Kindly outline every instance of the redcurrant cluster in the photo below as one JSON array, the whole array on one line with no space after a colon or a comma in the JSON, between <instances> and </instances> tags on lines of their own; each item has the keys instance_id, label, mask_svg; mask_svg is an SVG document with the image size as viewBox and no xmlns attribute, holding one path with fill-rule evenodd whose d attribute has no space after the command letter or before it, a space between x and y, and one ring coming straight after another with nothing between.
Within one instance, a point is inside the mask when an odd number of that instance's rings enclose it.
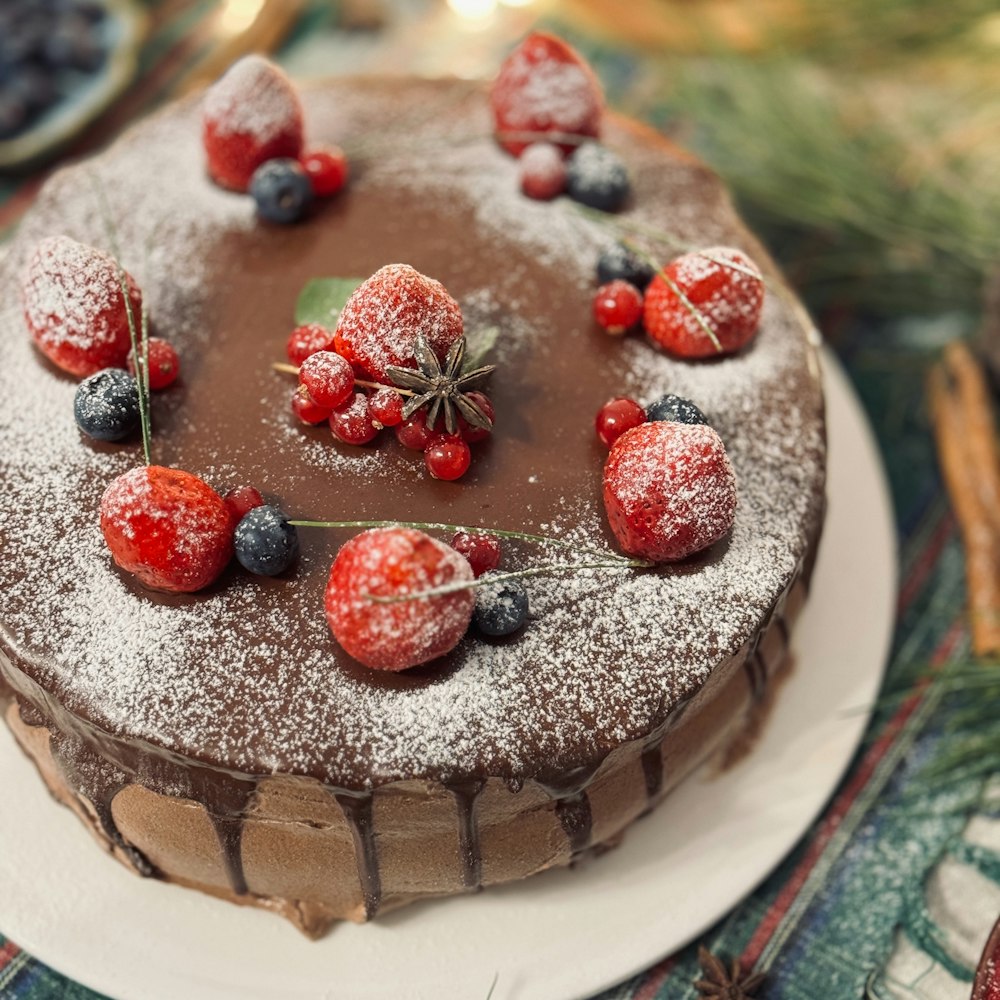
<instances>
[{"instance_id":1,"label":"redcurrant cluster","mask_svg":"<svg viewBox=\"0 0 1000 1000\"><path fill-rule=\"evenodd\" d=\"M302 423L313 425L328 423L335 439L345 444L364 445L373 442L383 428L393 428L397 439L405 448L423 452L427 471L433 478L451 481L463 476L471 464L471 445L486 440L492 431L470 425L460 414L456 433L447 433L442 415L436 418L433 428L427 425L427 412L423 408L404 420L404 406L411 393L393 385L357 380L351 364L335 350L335 333L317 324L307 324L293 330L287 342L286 352L290 362L298 368L299 384L291 399L292 412ZM471 391L466 394L493 422L495 412L491 400L483 392Z\"/></svg>"}]
</instances>

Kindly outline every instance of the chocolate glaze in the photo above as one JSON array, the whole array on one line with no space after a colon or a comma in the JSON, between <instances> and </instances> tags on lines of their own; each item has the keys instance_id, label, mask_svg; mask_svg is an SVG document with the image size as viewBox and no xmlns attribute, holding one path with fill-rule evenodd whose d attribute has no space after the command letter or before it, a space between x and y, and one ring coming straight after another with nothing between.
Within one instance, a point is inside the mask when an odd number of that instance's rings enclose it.
<instances>
[{"instance_id":1,"label":"chocolate glaze","mask_svg":"<svg viewBox=\"0 0 1000 1000\"><path fill-rule=\"evenodd\" d=\"M645 748L641 756L641 762L647 795L650 803L655 801L662 787L663 781L663 765L660 741L658 740Z\"/></svg>"},{"instance_id":2,"label":"chocolate glaze","mask_svg":"<svg viewBox=\"0 0 1000 1000\"><path fill-rule=\"evenodd\" d=\"M381 903L382 893L378 854L374 836L372 815L373 805L373 795L371 791L355 792L340 790L333 793L351 828L366 919L372 919L377 913Z\"/></svg>"},{"instance_id":3,"label":"chocolate glaze","mask_svg":"<svg viewBox=\"0 0 1000 1000\"><path fill-rule=\"evenodd\" d=\"M544 533L585 504L598 511L602 453L591 437L590 414L632 378L628 353L617 340L593 335L588 287L503 228L483 230L476 204L426 192L418 199L403 185L367 177L361 161L357 185L303 226L280 228L221 220L197 251L208 295L178 288L153 268L139 273L154 305L167 303L203 333L186 341L183 383L156 401L156 462L216 474L219 488L253 482L301 518L395 518L504 526ZM654 801L663 785L658 740L697 691L713 665L734 654L768 619L768 609L799 572L792 569L761 607L756 625L712 648L663 648L677 668L665 684L655 662L641 692L651 707L637 720L624 701L604 726L589 725L588 705L575 703L566 674L548 675L526 662L528 712L508 715L521 726L513 751L484 740L460 761L372 767L379 730L348 745L337 729L355 715L348 704L306 725L297 710L317 692L312 673L296 679L299 636L315 637L329 666L365 706L371 692L419 692L475 662L488 648L470 639L442 662L401 675L372 673L348 658L330 638L309 595L321 594L327 568L346 532L303 532L303 556L292 581L255 579L231 570L205 595L158 595L127 581L120 614L152 605L180 609L200 621L228 599L245 599L243 617L226 610L216 648L184 670L183 682L199 681L200 742L180 724L171 729L172 691L159 694L165 708L156 733L76 684L80 674L42 622L20 634L0 621L0 673L19 696L26 721L43 720L59 734L55 751L73 786L94 805L103 830L145 874L153 868L115 829L111 806L115 793L130 782L205 804L214 826L233 893L248 892L241 859L241 832L258 776L284 772L318 779L328 787L351 825L366 916L377 913L382 893L372 815L372 786L413 778L443 781L455 797L463 884L472 890L482 882L476 803L486 777L500 778L513 793L533 779L546 788L574 855L590 846L592 819L587 787L608 753L632 739L646 743L642 764L647 794ZM419 461L386 436L369 453L392 474L366 477L306 457L312 441L338 454L325 429L288 429L287 386L267 368L279 359L297 292L314 275L365 275L396 259L439 277L459 299L493 283L505 298L467 321L500 325L509 372L489 387L498 412L498 439L477 449L472 470L460 485L435 482L417 472ZM635 187L640 205L669 169L677 227L754 247L737 224L713 177L645 134L617 122L611 141L650 160ZM401 104L418 106L450 95L463 128L481 127L482 91L466 84L388 83L338 83L331 92L307 95L307 110L318 136L332 136ZM73 508L58 511L62 532L92 535L104 483L136 461L136 449L79 442L82 483ZM797 407L804 433L822 426L822 397L797 310L774 301L775 324L800 362L776 405ZM79 196L84 178L69 173L46 188L0 273L0 293L14 301L18 271L38 237L61 231L64 204ZM181 104L88 169L108 173L116 158L143 164L156 151L169 161L176 130L197 142L197 107ZM0 569L0 585L32 580L32 588L10 588L5 616L23 623L46 586L44 558L17 550ZM797 556L814 551L822 515L822 460L806 489ZM615 624L593 628L593 662L570 664L579 672L618 672ZM0 487L22 476L23 445L0 426ZM727 557L725 543L688 563L655 571L665 586ZM257 613L289 621L276 654L254 631ZM578 743L552 735L555 706L582 719ZM93 218L73 223L71 235L104 246L103 223ZM554 344L514 335L526 316L557 335ZM37 357L20 401L32 392L31 378L70 382ZM512 497L523 497L526 468L544 470L512 515ZM515 167L497 156L498 185L515 183ZM171 311L154 313L155 332L170 336ZM505 557L514 565L538 556L511 544ZM227 194L226 210L253 214L249 202ZM232 648L239 653L229 670L215 670ZM141 253L133 246L125 264L139 271ZM513 272L532 276L515 286L502 283ZM763 414L772 403L767 393L754 403ZM745 433L734 416L727 435ZM27 337L17 325L3 336ZM146 675L156 681L155 653ZM102 561L94 573L115 573Z\"/></svg>"},{"instance_id":4,"label":"chocolate glaze","mask_svg":"<svg viewBox=\"0 0 1000 1000\"><path fill-rule=\"evenodd\" d=\"M586 767L575 769L565 774L557 781L541 782L542 786L555 802L555 812L568 839L572 856L576 856L590 846L592 826L592 810L587 790L593 779L598 767Z\"/></svg>"},{"instance_id":5,"label":"chocolate glaze","mask_svg":"<svg viewBox=\"0 0 1000 1000\"><path fill-rule=\"evenodd\" d=\"M481 888L482 876L482 858L476 809L479 797L485 785L483 780L453 781L444 783L455 799L458 819L459 841L459 855L461 860L463 885L469 890L475 891Z\"/></svg>"}]
</instances>

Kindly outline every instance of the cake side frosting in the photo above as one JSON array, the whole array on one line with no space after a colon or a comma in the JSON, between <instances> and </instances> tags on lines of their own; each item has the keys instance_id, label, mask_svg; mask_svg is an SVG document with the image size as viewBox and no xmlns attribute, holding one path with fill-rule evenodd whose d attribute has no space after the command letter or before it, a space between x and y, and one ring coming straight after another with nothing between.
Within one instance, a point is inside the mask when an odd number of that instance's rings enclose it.
<instances>
[{"instance_id":1,"label":"cake side frosting","mask_svg":"<svg viewBox=\"0 0 1000 1000\"><path fill-rule=\"evenodd\" d=\"M539 777L593 764L618 745L650 734L701 687L715 666L752 639L814 545L821 517L824 452L821 393L812 338L772 268L761 331L752 346L735 356L699 365L671 360L639 338L611 342L594 331L589 311L596 255L618 234L565 202L534 204L518 194L515 163L492 142L482 89L462 83L344 81L303 94L311 134L365 148L349 192L301 226L281 231L257 223L247 199L215 189L204 175L196 103L184 103L147 122L96 161L63 171L42 193L0 271L6 303L0 339L0 484L8 498L0 517L6 552L2 642L13 665L69 711L108 733L241 773L302 773L344 789L410 778ZM612 394L648 400L668 390L694 400L718 428L735 466L740 504L731 537L691 562L642 574L573 570L532 585L533 621L515 641L465 640L442 665L395 678L361 672L332 642L322 612L323 579L343 534L304 533L300 569L288 579L268 581L231 572L209 591L191 597L150 595L112 568L97 527L96 508L106 483L137 460L137 448L83 444L71 418L74 383L57 374L31 349L15 302L19 271L37 239L60 232L119 254L148 300L155 332L166 332L185 356L185 386L156 402L155 460L194 469L221 488L252 481L298 517L423 520L537 531L600 550L611 546L600 503L601 453L593 441L592 414ZM461 485L428 482L411 457L389 444L353 450L297 425L287 410L287 385L268 368L280 355L298 289L314 275L364 275L395 259L439 278L462 305L467 326L498 325L497 434ZM627 123L611 122L605 140L629 162L634 182L633 204L619 218L676 235L684 247L732 243L759 255L711 174ZM565 552L522 548L511 563L566 560Z\"/></svg>"}]
</instances>

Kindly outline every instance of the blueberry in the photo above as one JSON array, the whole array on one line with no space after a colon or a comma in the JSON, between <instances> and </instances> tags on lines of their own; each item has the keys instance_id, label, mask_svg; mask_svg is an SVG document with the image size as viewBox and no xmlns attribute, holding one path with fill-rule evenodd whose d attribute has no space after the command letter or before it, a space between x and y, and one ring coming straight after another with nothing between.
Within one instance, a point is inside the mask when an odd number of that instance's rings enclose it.
<instances>
[{"instance_id":1,"label":"blueberry","mask_svg":"<svg viewBox=\"0 0 1000 1000\"><path fill-rule=\"evenodd\" d=\"M645 408L648 421L663 421L687 424L709 425L709 421L695 404L683 398L673 394L665 394Z\"/></svg>"},{"instance_id":2,"label":"blueberry","mask_svg":"<svg viewBox=\"0 0 1000 1000\"><path fill-rule=\"evenodd\" d=\"M580 145L569 158L567 172L567 193L574 199L590 207L605 211L616 211L624 205L630 191L628 172L623 162L614 152L597 142L589 141Z\"/></svg>"},{"instance_id":3,"label":"blueberry","mask_svg":"<svg viewBox=\"0 0 1000 1000\"><path fill-rule=\"evenodd\" d=\"M647 287L654 274L654 269L650 264L622 243L614 243L605 249L598 260L597 269L598 283L603 285L615 280L624 280L643 290Z\"/></svg>"},{"instance_id":4,"label":"blueberry","mask_svg":"<svg viewBox=\"0 0 1000 1000\"><path fill-rule=\"evenodd\" d=\"M140 421L139 397L136 380L123 369L108 368L89 376L78 385L74 400L74 413L76 422L81 431L91 437L103 441L118 441L130 435L138 428Z\"/></svg>"},{"instance_id":5,"label":"blueberry","mask_svg":"<svg viewBox=\"0 0 1000 1000\"><path fill-rule=\"evenodd\" d=\"M474 621L479 630L488 636L505 636L514 632L522 626L528 617L529 605L527 592L519 580L511 579L492 581L491 577L497 575L491 572L483 575L479 580L487 581L476 589L476 601L474 613Z\"/></svg>"},{"instance_id":6,"label":"blueberry","mask_svg":"<svg viewBox=\"0 0 1000 1000\"><path fill-rule=\"evenodd\" d=\"M272 576L282 573L291 566L298 554L299 548L297 529L289 523L288 517L275 505L264 505L252 509L239 521L234 534L234 545L236 558L244 568L254 574Z\"/></svg>"},{"instance_id":7,"label":"blueberry","mask_svg":"<svg viewBox=\"0 0 1000 1000\"><path fill-rule=\"evenodd\" d=\"M298 162L289 158L275 158L259 166L251 178L250 193L255 200L259 214L268 221L283 224L295 222L302 218L312 201L313 194L310 180Z\"/></svg>"}]
</instances>

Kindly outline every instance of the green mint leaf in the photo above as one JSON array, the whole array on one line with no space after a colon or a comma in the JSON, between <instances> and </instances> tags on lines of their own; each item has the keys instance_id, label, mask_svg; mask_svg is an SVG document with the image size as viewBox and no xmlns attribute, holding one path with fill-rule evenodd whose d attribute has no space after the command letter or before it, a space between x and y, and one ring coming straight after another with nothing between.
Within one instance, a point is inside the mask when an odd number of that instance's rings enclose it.
<instances>
[{"instance_id":1,"label":"green mint leaf","mask_svg":"<svg viewBox=\"0 0 1000 1000\"><path fill-rule=\"evenodd\" d=\"M321 277L308 280L297 298L294 317L296 325L315 323L331 329L336 327L339 314L352 292L364 282L364 278Z\"/></svg>"},{"instance_id":2,"label":"green mint leaf","mask_svg":"<svg viewBox=\"0 0 1000 1000\"><path fill-rule=\"evenodd\" d=\"M483 327L472 331L466 334L466 353L462 367L464 373L482 366L485 360L494 347L499 337L499 327Z\"/></svg>"}]
</instances>

